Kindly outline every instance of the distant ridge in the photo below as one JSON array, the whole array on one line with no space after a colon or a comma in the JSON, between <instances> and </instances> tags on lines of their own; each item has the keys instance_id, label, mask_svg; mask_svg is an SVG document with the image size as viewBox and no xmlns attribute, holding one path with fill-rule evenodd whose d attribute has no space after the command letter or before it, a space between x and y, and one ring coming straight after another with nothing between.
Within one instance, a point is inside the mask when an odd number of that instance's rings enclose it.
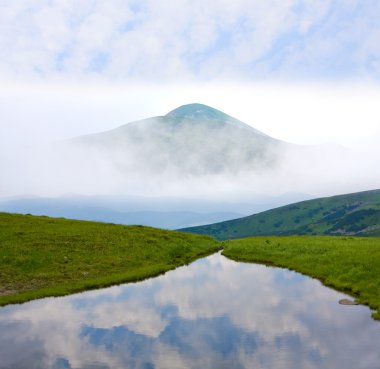
<instances>
[{"instance_id":1,"label":"distant ridge","mask_svg":"<svg viewBox=\"0 0 380 369\"><path fill-rule=\"evenodd\" d=\"M374 190L309 200L296 203L238 219L202 226L182 229L181 231L193 233L210 235L218 239L226 239L265 235L328 235L361 236L380 236L380 189Z\"/></svg>"}]
</instances>

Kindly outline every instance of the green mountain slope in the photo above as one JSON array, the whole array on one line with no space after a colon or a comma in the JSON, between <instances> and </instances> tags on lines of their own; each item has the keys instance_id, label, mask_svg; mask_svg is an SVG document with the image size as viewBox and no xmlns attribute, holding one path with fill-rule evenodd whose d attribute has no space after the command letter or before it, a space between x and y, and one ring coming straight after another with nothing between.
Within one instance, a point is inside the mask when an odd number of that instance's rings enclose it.
<instances>
[{"instance_id":1,"label":"green mountain slope","mask_svg":"<svg viewBox=\"0 0 380 369\"><path fill-rule=\"evenodd\" d=\"M380 190L374 190L356 193L329 197L305 201L281 207L253 215L229 221L203 226L182 229L182 231L193 233L210 235L218 239L225 239L264 235L345 235L368 236L380 236Z\"/></svg>"},{"instance_id":2,"label":"green mountain slope","mask_svg":"<svg viewBox=\"0 0 380 369\"><path fill-rule=\"evenodd\" d=\"M219 243L211 238L140 226L129 226L26 215L0 213L0 305L28 300L39 297L63 295L93 288L97 288L119 283L137 280L153 276L194 260L199 257L216 251L220 247Z\"/></svg>"}]
</instances>

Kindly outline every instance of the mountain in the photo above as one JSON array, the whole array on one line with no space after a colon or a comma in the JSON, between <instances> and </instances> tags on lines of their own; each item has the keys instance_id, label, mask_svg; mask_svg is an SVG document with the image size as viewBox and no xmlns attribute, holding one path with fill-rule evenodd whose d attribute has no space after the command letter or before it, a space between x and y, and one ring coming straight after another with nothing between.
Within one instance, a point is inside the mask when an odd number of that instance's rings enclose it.
<instances>
[{"instance_id":1,"label":"mountain","mask_svg":"<svg viewBox=\"0 0 380 369\"><path fill-rule=\"evenodd\" d=\"M159 197L163 196L192 197L228 199L261 194L279 195L290 192L311 193L320 187L347 192L351 191L350 184L356 184L358 178L367 178L370 172L364 167L365 173L361 176L362 160L355 156L354 160L345 149L333 147L296 145L276 139L218 110L202 104L187 104L179 107L162 116L158 116L128 123L108 131L73 138L53 147L54 154L41 154L42 162L47 165L38 172L39 187L58 189L55 193L106 194L130 195ZM27 167L28 173L37 171ZM342 190L342 182L348 185Z\"/></svg>"},{"instance_id":2,"label":"mountain","mask_svg":"<svg viewBox=\"0 0 380 369\"><path fill-rule=\"evenodd\" d=\"M236 201L230 202L191 198L184 198L162 197L157 198L145 197L91 196L67 196L53 198L39 197L0 198L0 211L12 213L43 215L54 217L62 217L71 219L107 222L132 225L136 224L168 229L175 229L202 225L237 218L251 213L265 210L302 199L311 198L304 194L289 193L278 197L270 197L266 196L250 197L249 202L242 202Z\"/></svg>"},{"instance_id":3,"label":"mountain","mask_svg":"<svg viewBox=\"0 0 380 369\"><path fill-rule=\"evenodd\" d=\"M132 176L143 174L165 176L166 178L179 177L183 179L207 175L232 174L247 170L252 171L264 171L275 166L279 156L279 151L289 146L295 146L270 137L246 124L218 110L202 104L188 104L180 107L163 116L159 116L129 123L110 131L74 138L68 142L71 146L85 151L80 154L81 160L97 161L98 165L111 167L123 173L128 173Z\"/></svg>"},{"instance_id":4,"label":"mountain","mask_svg":"<svg viewBox=\"0 0 380 369\"><path fill-rule=\"evenodd\" d=\"M358 236L380 236L380 190L375 190L309 200L300 202L241 218L203 226L181 229L181 231L193 233L210 235L218 239L225 239L264 235L335 235Z\"/></svg>"},{"instance_id":5,"label":"mountain","mask_svg":"<svg viewBox=\"0 0 380 369\"><path fill-rule=\"evenodd\" d=\"M199 225L235 218L244 214L233 211L213 210L205 211L206 203L203 204L204 211L200 213L200 204L195 210L186 210L185 204L176 208L164 208L163 204L151 204L150 207L138 201L138 199L128 201L121 204L121 199L116 207L111 200L105 201L101 201L95 198L86 199L78 197L74 198L36 198L27 198L7 200L0 200L0 211L14 213L40 215L80 220L85 220L105 222L109 222L128 225L141 225L167 229L174 229Z\"/></svg>"}]
</instances>

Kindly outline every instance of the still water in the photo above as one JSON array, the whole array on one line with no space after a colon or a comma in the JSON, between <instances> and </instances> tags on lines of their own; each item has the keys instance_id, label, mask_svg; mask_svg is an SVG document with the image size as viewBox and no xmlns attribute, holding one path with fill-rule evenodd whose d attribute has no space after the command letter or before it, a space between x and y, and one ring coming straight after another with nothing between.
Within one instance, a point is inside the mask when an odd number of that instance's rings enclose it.
<instances>
[{"instance_id":1,"label":"still water","mask_svg":"<svg viewBox=\"0 0 380 369\"><path fill-rule=\"evenodd\" d=\"M83 368L180 369L184 368L205 369L241 368L306 369L380 369L380 323L372 320L368 307L339 305L338 301L346 296L323 286L317 281L287 270L259 265L233 262L218 253L160 276L141 282L59 298L42 299L21 305L8 306L0 309L0 368L55 368Z\"/></svg>"}]
</instances>

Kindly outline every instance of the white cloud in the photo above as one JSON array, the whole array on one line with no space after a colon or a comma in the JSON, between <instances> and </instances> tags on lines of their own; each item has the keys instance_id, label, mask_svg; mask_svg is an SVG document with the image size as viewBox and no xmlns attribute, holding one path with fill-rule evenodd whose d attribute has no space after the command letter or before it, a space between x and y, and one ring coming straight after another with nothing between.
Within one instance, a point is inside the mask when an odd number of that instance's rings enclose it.
<instances>
[{"instance_id":1,"label":"white cloud","mask_svg":"<svg viewBox=\"0 0 380 369\"><path fill-rule=\"evenodd\" d=\"M179 81L221 79L247 79L277 76L288 78L296 76L329 78L333 75L379 77L376 62L379 58L378 40L380 7L372 2L344 1L334 3L330 0L319 1L273 0L264 2L258 1L237 0L233 2L178 1L174 2L145 0L140 2L115 0L106 2L98 1L86 1L76 2L68 0L48 2L23 2L3 1L0 17L0 74L3 79L85 80L99 78L105 81ZM346 62L339 74L331 61L337 58ZM99 66L96 59L99 54L104 58Z\"/></svg>"}]
</instances>

